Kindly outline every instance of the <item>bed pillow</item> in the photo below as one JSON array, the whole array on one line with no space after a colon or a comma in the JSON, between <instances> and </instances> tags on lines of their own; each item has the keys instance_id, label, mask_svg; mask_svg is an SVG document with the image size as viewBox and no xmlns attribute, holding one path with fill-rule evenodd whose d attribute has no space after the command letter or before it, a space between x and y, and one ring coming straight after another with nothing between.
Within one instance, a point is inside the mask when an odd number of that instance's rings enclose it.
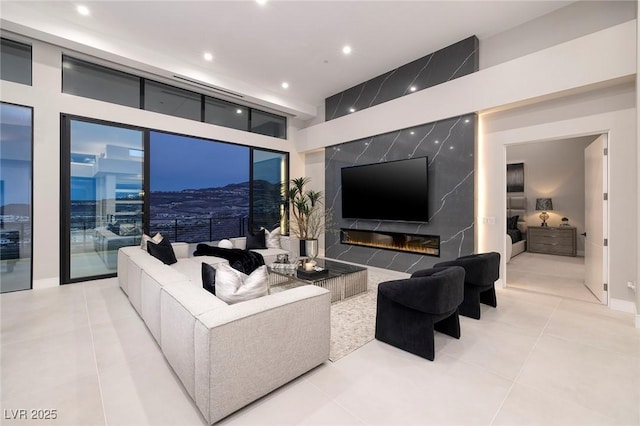
<instances>
[{"instance_id":1,"label":"bed pillow","mask_svg":"<svg viewBox=\"0 0 640 426\"><path fill-rule=\"evenodd\" d=\"M227 264L220 264L216 266L215 288L216 296L228 304L232 304L257 298L268 294L268 274L267 267L263 265L256 269L249 276L233 268Z\"/></svg>"},{"instance_id":2,"label":"bed pillow","mask_svg":"<svg viewBox=\"0 0 640 426\"><path fill-rule=\"evenodd\" d=\"M507 218L507 229L518 229L517 226L519 216L517 215L510 217Z\"/></svg>"},{"instance_id":3,"label":"bed pillow","mask_svg":"<svg viewBox=\"0 0 640 426\"><path fill-rule=\"evenodd\" d=\"M266 248L270 248L281 249L280 236L280 226L271 231L264 229L265 237L265 242Z\"/></svg>"},{"instance_id":4,"label":"bed pillow","mask_svg":"<svg viewBox=\"0 0 640 426\"><path fill-rule=\"evenodd\" d=\"M147 249L150 255L160 260L165 264L170 265L177 263L177 260L172 246L168 239L164 238L158 243L155 243L150 239L147 244Z\"/></svg>"}]
</instances>

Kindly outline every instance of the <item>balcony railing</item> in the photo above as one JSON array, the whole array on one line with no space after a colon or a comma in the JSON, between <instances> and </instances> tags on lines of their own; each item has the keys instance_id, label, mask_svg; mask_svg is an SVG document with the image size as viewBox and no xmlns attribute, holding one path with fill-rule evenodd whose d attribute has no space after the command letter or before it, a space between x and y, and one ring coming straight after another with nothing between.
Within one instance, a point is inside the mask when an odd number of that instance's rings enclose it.
<instances>
[{"instance_id":1,"label":"balcony railing","mask_svg":"<svg viewBox=\"0 0 640 426\"><path fill-rule=\"evenodd\" d=\"M226 238L244 236L248 226L248 217L191 217L189 218L155 219L150 219L149 227L150 234L152 235L158 232L166 236L172 241L176 241L194 243L208 241L214 241Z\"/></svg>"}]
</instances>

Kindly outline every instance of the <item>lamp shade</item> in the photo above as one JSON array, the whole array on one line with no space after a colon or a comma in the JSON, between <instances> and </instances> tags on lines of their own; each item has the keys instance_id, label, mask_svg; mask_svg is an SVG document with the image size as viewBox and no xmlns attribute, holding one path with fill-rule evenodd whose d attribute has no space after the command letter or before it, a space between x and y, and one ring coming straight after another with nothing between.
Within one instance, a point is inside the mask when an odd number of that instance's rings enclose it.
<instances>
[{"instance_id":1,"label":"lamp shade","mask_svg":"<svg viewBox=\"0 0 640 426\"><path fill-rule=\"evenodd\" d=\"M552 198L537 198L536 201L536 205L535 209L538 211L548 211L553 210Z\"/></svg>"}]
</instances>

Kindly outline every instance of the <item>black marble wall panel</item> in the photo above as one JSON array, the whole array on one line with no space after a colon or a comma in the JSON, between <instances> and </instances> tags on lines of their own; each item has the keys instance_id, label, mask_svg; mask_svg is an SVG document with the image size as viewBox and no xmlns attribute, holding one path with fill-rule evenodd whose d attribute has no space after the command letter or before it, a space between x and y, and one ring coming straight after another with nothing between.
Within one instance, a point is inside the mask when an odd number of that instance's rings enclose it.
<instances>
[{"instance_id":1,"label":"black marble wall panel","mask_svg":"<svg viewBox=\"0 0 640 426\"><path fill-rule=\"evenodd\" d=\"M466 39L428 55L325 99L325 120L328 121L396 98L478 71L479 61L478 39L474 35ZM415 90L411 90L412 86Z\"/></svg>"},{"instance_id":2,"label":"black marble wall panel","mask_svg":"<svg viewBox=\"0 0 640 426\"><path fill-rule=\"evenodd\" d=\"M416 234L440 235L441 241L441 256L437 257L341 244L339 233L326 232L326 257L395 270L409 272L431 267L438 262L473 253L474 243L474 155L476 128L476 114L465 115L328 147L325 151L325 204L333 210L335 229L343 228L401 232ZM428 156L429 222L400 222L342 219L341 171L343 167L419 157Z\"/></svg>"}]
</instances>

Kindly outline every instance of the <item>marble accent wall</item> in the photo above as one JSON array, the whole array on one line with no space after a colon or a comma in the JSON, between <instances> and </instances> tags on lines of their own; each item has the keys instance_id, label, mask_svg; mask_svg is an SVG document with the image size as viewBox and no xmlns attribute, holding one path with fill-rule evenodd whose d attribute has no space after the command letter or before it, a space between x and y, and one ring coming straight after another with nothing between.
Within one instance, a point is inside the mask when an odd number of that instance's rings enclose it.
<instances>
[{"instance_id":1,"label":"marble accent wall","mask_svg":"<svg viewBox=\"0 0 640 426\"><path fill-rule=\"evenodd\" d=\"M477 114L468 114L414 127L328 147L325 151L325 202L328 208L332 209L335 229L343 228L439 235L441 239L441 257L437 257L341 244L339 232L327 232L325 236L325 252L327 257L410 273L420 269L428 268L439 262L474 253L474 164ZM342 219L341 168L351 166L418 157L428 156L429 202L429 222L407 222Z\"/></svg>"},{"instance_id":2,"label":"marble accent wall","mask_svg":"<svg viewBox=\"0 0 640 426\"><path fill-rule=\"evenodd\" d=\"M478 71L479 65L479 41L474 35L466 39L432 53L325 99L325 121L331 120L429 87Z\"/></svg>"}]
</instances>

